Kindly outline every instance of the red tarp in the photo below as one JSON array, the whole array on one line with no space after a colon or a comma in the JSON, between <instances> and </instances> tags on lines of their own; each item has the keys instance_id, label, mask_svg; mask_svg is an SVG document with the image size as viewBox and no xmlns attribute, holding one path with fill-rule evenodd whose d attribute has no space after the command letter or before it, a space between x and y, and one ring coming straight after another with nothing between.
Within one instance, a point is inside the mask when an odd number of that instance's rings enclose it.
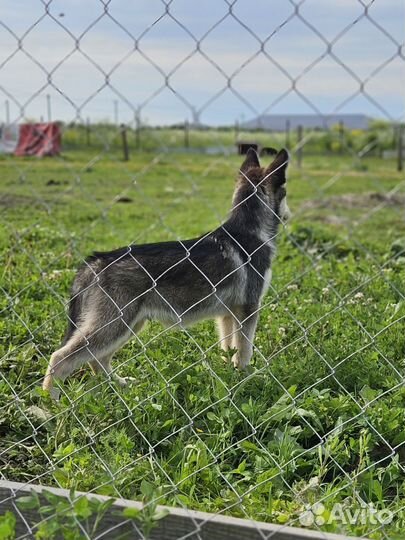
<instances>
[{"instance_id":1,"label":"red tarp","mask_svg":"<svg viewBox=\"0 0 405 540\"><path fill-rule=\"evenodd\" d=\"M61 145L61 135L59 127L57 123L38 123L34 124L24 124L20 125L19 141L16 149L14 153L17 156L36 156L40 157L47 156L52 156L60 153Z\"/></svg>"}]
</instances>

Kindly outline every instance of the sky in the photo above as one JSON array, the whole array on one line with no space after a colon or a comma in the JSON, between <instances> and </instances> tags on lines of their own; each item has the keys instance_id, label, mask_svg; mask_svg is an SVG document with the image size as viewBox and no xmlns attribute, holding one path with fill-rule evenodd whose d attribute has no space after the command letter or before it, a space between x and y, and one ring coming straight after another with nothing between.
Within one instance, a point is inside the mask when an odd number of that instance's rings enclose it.
<instances>
[{"instance_id":1,"label":"sky","mask_svg":"<svg viewBox=\"0 0 405 540\"><path fill-rule=\"evenodd\" d=\"M0 121L48 118L48 94L51 120L71 121L76 120L134 122L137 115L143 123L158 125L197 120L208 125L230 125L267 113L363 113L373 117L395 120L405 118L405 2L399 0L221 0L2 0L0 8Z\"/></svg>"}]
</instances>

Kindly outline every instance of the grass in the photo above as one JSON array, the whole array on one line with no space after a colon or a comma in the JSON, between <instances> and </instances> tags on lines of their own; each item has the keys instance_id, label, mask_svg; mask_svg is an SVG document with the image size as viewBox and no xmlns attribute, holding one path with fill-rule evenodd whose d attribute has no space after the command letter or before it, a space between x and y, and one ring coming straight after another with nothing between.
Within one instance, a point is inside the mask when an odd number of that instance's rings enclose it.
<instances>
[{"instance_id":1,"label":"grass","mask_svg":"<svg viewBox=\"0 0 405 540\"><path fill-rule=\"evenodd\" d=\"M272 282L261 312L252 365L244 374L235 371L221 359L212 321L198 324L186 333L165 331L154 322L141 335L144 348L135 339L116 355L118 371L137 380L124 390L83 368L66 382L59 402L52 401L38 388L50 355L59 345L65 326L64 308L75 269L89 252L140 242L191 237L216 227L228 210L239 158L159 153L133 154L130 163L122 163L117 149L94 158L94 152L72 150L55 159L2 159L0 197L1 221L0 462L2 474L10 480L41 483L140 500L142 481L154 486L161 503L297 526L304 507L321 500L325 506L323 530L380 538L402 538L405 522L405 400L404 375L405 256L404 183L393 162L368 157L358 164L343 156L307 157L302 172L291 166L288 189L293 221L280 235ZM361 501L393 512L393 521L383 527L379 524L327 522L335 502L354 513Z\"/></svg>"}]
</instances>

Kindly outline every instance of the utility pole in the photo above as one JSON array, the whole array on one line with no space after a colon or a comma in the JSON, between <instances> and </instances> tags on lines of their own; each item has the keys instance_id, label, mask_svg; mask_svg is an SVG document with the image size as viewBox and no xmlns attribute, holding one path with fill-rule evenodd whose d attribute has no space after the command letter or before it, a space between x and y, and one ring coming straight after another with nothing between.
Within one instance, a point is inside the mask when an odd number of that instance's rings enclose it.
<instances>
[{"instance_id":1,"label":"utility pole","mask_svg":"<svg viewBox=\"0 0 405 540\"><path fill-rule=\"evenodd\" d=\"M114 122L117 127L118 125L119 116L118 111L118 100L114 100Z\"/></svg>"},{"instance_id":2,"label":"utility pole","mask_svg":"<svg viewBox=\"0 0 405 540\"><path fill-rule=\"evenodd\" d=\"M49 94L46 95L47 105L47 116L48 122L51 122L52 115L51 114L51 98Z\"/></svg>"},{"instance_id":3,"label":"utility pole","mask_svg":"<svg viewBox=\"0 0 405 540\"><path fill-rule=\"evenodd\" d=\"M9 100L5 100L5 110L6 124L9 125L10 123L10 111Z\"/></svg>"},{"instance_id":4,"label":"utility pole","mask_svg":"<svg viewBox=\"0 0 405 540\"><path fill-rule=\"evenodd\" d=\"M185 148L189 148L189 122L187 118L184 123L184 142Z\"/></svg>"}]
</instances>

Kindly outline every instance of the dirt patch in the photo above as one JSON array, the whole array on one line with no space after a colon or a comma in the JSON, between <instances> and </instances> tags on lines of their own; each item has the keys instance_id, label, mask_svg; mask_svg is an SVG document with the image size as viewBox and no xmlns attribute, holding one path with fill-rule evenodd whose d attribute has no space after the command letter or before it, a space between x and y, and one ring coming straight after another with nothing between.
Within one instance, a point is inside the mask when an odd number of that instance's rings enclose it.
<instances>
[{"instance_id":1,"label":"dirt patch","mask_svg":"<svg viewBox=\"0 0 405 540\"><path fill-rule=\"evenodd\" d=\"M32 206L38 205L38 201L32 197L22 195L6 194L0 194L0 207L8 208L12 208L18 206Z\"/></svg>"},{"instance_id":2,"label":"dirt patch","mask_svg":"<svg viewBox=\"0 0 405 540\"><path fill-rule=\"evenodd\" d=\"M330 214L330 215L321 216L317 216L317 220L325 223L338 226L342 225L346 225L351 222L350 221L347 217L339 216L338 216L334 214Z\"/></svg>"},{"instance_id":3,"label":"dirt patch","mask_svg":"<svg viewBox=\"0 0 405 540\"><path fill-rule=\"evenodd\" d=\"M376 206L382 204L393 207L394 206L405 207L405 194L396 193L391 195L377 192L371 192L373 193L357 194L347 194L319 199L315 199L307 201L301 205L301 209L328 208L366 208Z\"/></svg>"},{"instance_id":4,"label":"dirt patch","mask_svg":"<svg viewBox=\"0 0 405 540\"><path fill-rule=\"evenodd\" d=\"M66 204L62 201L61 201L58 194L54 197L44 197L38 194L38 198L36 197L24 195L7 193L0 193L0 209L12 208L21 207L28 207L37 209L40 208L44 208L49 205L53 206Z\"/></svg>"}]
</instances>

